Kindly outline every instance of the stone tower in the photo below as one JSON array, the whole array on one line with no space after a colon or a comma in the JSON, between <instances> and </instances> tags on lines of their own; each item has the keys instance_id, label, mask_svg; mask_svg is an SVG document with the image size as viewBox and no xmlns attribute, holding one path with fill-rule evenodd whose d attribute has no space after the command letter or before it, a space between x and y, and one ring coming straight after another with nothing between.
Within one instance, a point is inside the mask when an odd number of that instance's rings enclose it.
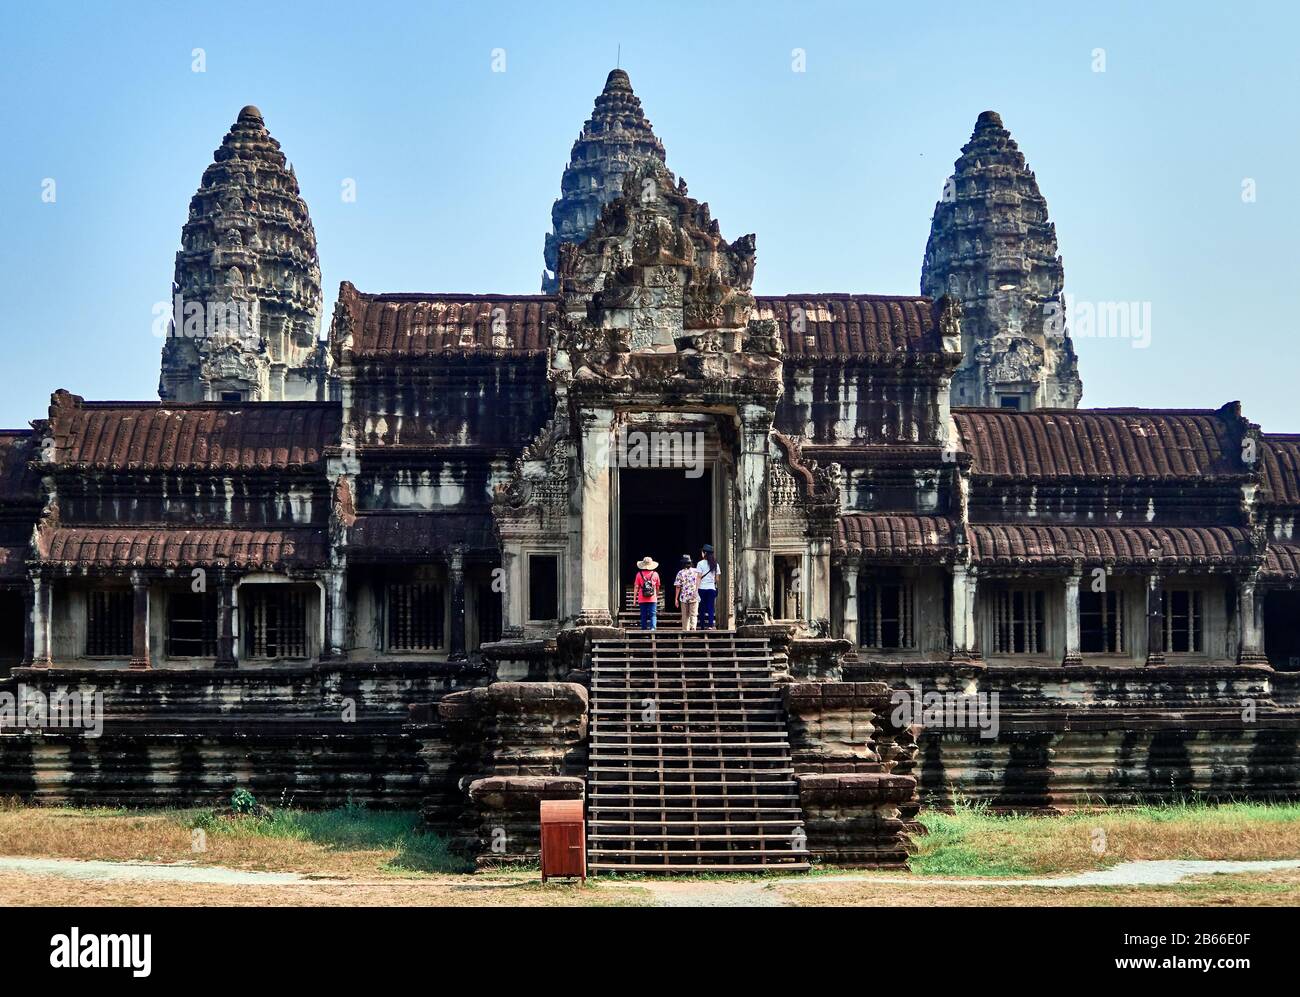
<instances>
[{"instance_id":1,"label":"stone tower","mask_svg":"<svg viewBox=\"0 0 1300 997\"><path fill-rule=\"evenodd\" d=\"M561 196L552 207L553 231L546 236L544 251L545 267L542 283L543 293L555 293L559 246L566 242L581 243L591 230L605 205L621 194L624 175L640 162L651 159L665 164L665 150L642 111L640 99L633 92L628 74L619 68L609 72L605 86L572 149L570 161L562 176Z\"/></svg>"},{"instance_id":2,"label":"stone tower","mask_svg":"<svg viewBox=\"0 0 1300 997\"><path fill-rule=\"evenodd\" d=\"M1022 408L1077 407L1083 392L1075 354L1066 328L1063 295L1064 274L1054 228L1034 175L997 113L985 110L980 116L936 207L922 269L921 293L937 298L947 293L961 302L963 363L951 380L952 405Z\"/></svg>"},{"instance_id":3,"label":"stone tower","mask_svg":"<svg viewBox=\"0 0 1300 997\"><path fill-rule=\"evenodd\" d=\"M172 322L163 350L159 394L164 401L205 401L325 400L331 395L329 354L318 334L322 298L315 232L292 169L256 107L244 107L205 171L190 205L175 263Z\"/></svg>"}]
</instances>

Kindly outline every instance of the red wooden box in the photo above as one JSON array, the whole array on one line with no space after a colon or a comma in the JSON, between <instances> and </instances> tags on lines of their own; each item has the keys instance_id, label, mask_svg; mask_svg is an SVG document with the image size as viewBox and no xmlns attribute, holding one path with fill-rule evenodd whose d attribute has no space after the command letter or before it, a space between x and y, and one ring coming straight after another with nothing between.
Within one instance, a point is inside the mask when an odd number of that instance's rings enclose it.
<instances>
[{"instance_id":1,"label":"red wooden box","mask_svg":"<svg viewBox=\"0 0 1300 997\"><path fill-rule=\"evenodd\" d=\"M541 873L543 882L552 877L577 877L585 882L586 867L584 804L581 799L541 801L540 807L541 839Z\"/></svg>"}]
</instances>

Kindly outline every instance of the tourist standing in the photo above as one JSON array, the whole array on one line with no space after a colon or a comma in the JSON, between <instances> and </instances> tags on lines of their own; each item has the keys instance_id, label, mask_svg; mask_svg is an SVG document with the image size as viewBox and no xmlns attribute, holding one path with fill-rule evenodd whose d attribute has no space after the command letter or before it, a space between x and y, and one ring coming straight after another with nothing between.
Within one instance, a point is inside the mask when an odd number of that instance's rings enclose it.
<instances>
[{"instance_id":1,"label":"tourist standing","mask_svg":"<svg viewBox=\"0 0 1300 997\"><path fill-rule=\"evenodd\" d=\"M657 571L658 563L649 555L637 562L638 571L634 583L634 588L640 612L640 630L655 630L657 621L657 604L662 581Z\"/></svg>"},{"instance_id":2,"label":"tourist standing","mask_svg":"<svg viewBox=\"0 0 1300 997\"><path fill-rule=\"evenodd\" d=\"M675 603L681 614L681 626L684 631L696 629L699 598L699 586L700 576L698 570L693 566L689 555L682 555L680 562L680 569L675 578Z\"/></svg>"},{"instance_id":3,"label":"tourist standing","mask_svg":"<svg viewBox=\"0 0 1300 997\"><path fill-rule=\"evenodd\" d=\"M715 602L717 598L719 565L711 545L705 544L702 549L702 558L696 566L699 577L699 609L698 620L700 629L709 630L715 629Z\"/></svg>"}]
</instances>

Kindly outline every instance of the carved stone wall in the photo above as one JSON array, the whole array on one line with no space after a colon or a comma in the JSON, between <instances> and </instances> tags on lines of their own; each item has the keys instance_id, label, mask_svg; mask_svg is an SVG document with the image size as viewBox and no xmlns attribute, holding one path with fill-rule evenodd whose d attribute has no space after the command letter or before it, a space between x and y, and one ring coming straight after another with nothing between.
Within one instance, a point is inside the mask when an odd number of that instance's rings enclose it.
<instances>
[{"instance_id":1,"label":"carved stone wall","mask_svg":"<svg viewBox=\"0 0 1300 997\"><path fill-rule=\"evenodd\" d=\"M435 708L414 707L410 732L423 743L422 755L430 764L430 785L434 790L421 811L430 826L451 836L453 849L483 865L534 860L540 849L539 804L544 799L583 799L585 783L588 694L581 684L559 682L500 682L444 697Z\"/></svg>"},{"instance_id":2,"label":"carved stone wall","mask_svg":"<svg viewBox=\"0 0 1300 997\"><path fill-rule=\"evenodd\" d=\"M810 852L824 862L850 866L898 866L905 862L912 844L908 832L917 813L916 781L911 774L916 745L910 729L894 725L889 712L890 690L884 683L834 682L794 682L786 687L785 696L793 760Z\"/></svg>"},{"instance_id":3,"label":"carved stone wall","mask_svg":"<svg viewBox=\"0 0 1300 997\"><path fill-rule=\"evenodd\" d=\"M32 722L0 731L0 794L56 805L192 806L222 803L236 787L247 788L268 805L283 800L310 807L340 806L350 801L381 807L415 808L445 781L447 763L440 768L419 756L420 743L404 732L410 701L429 702L483 679L473 666L425 663L375 663L235 671L14 669L12 678L0 682L0 691L27 705ZM59 724L52 708L70 694L80 694L82 704L102 703L102 733L98 738Z\"/></svg>"},{"instance_id":4,"label":"carved stone wall","mask_svg":"<svg viewBox=\"0 0 1300 997\"><path fill-rule=\"evenodd\" d=\"M1001 810L1066 810L1106 805L1137 805L1186 799L1239 800L1295 799L1300 793L1300 712L1286 689L1276 692L1277 674L1259 665L1122 667L1089 665L1016 667L975 664L866 661L847 666L848 678L870 678L901 693L921 708L914 761L919 799L930 806L951 807L958 801L977 801ZM983 696L984 723L953 724L946 718L963 716L951 703L975 695ZM931 718L925 711L928 703L940 704Z\"/></svg>"}]
</instances>

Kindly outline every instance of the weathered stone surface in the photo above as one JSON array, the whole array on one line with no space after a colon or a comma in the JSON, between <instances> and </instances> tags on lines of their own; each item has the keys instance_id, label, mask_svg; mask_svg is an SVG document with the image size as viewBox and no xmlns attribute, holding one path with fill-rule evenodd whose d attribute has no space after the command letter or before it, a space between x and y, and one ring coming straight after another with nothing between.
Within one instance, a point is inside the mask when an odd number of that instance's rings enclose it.
<instances>
[{"instance_id":1,"label":"weathered stone surface","mask_svg":"<svg viewBox=\"0 0 1300 997\"><path fill-rule=\"evenodd\" d=\"M467 792L470 802L453 842L453 848L473 858L479 868L537 861L540 851L540 804L547 800L580 800L584 798L585 781L582 777L494 776L476 780L470 784Z\"/></svg>"},{"instance_id":2,"label":"weathered stone surface","mask_svg":"<svg viewBox=\"0 0 1300 997\"><path fill-rule=\"evenodd\" d=\"M1033 173L996 112L982 112L935 209L921 277L921 293L937 298L949 294L962 303L961 331L964 362L952 379L952 404L998 406L1002 397L1022 398L1021 408L1076 407L1083 391L1073 347L1066 329L1063 292L1064 273L1053 226Z\"/></svg>"},{"instance_id":3,"label":"weathered stone surface","mask_svg":"<svg viewBox=\"0 0 1300 997\"><path fill-rule=\"evenodd\" d=\"M482 863L517 861L537 856L540 800L581 798L586 766L588 695L585 687L570 682L506 682L450 694L438 702L435 721L429 708L413 708L411 732L423 742L422 756L430 763L430 782L441 787L426 800L422 810L425 821L435 829L451 835L454 849Z\"/></svg>"},{"instance_id":4,"label":"weathered stone surface","mask_svg":"<svg viewBox=\"0 0 1300 997\"><path fill-rule=\"evenodd\" d=\"M619 68L609 72L604 89L596 100L592 115L585 124L573 147L570 161L562 176L561 195L552 208L553 231L546 236L544 255L545 267L542 283L543 293L554 293L558 287L557 277L560 247L565 243L577 244L583 242L599 217L603 207L622 193L624 175L639 163L648 160L665 162L665 150L642 111L640 101L632 90L628 74Z\"/></svg>"},{"instance_id":5,"label":"weathered stone surface","mask_svg":"<svg viewBox=\"0 0 1300 997\"><path fill-rule=\"evenodd\" d=\"M978 800L998 809L1067 809L1103 805L1127 805L1193 798L1212 800L1295 798L1300 784L1300 711L1295 708L1292 679L1258 665L1129 667L1014 667L943 663L896 664L877 661L853 665L851 673L885 680L871 684L920 699L930 694L945 698L979 694L991 702L993 724L982 731L973 727L919 726L913 766L921 799L930 805L951 806L958 800Z\"/></svg>"},{"instance_id":6,"label":"weathered stone surface","mask_svg":"<svg viewBox=\"0 0 1300 997\"><path fill-rule=\"evenodd\" d=\"M810 851L828 863L855 866L885 866L903 864L911 846L908 832L916 830L910 823L917 813L916 780L911 773L915 746L910 729L897 726L889 716L891 689L882 682L835 682L792 682L784 690L792 752Z\"/></svg>"},{"instance_id":7,"label":"weathered stone surface","mask_svg":"<svg viewBox=\"0 0 1300 997\"><path fill-rule=\"evenodd\" d=\"M84 709L93 709L102 725L101 736L87 736L88 730L60 726L51 706L42 725L7 727L0 735L0 793L50 804L156 806L211 805L223 801L236 787L248 788L265 803L292 802L305 806L336 806L352 801L385 807L415 807L444 782L451 760L420 758L420 742L403 732L411 699L431 700L479 680L478 670L464 666L440 666L427 663L212 672L16 668L0 690L20 703L62 703L73 693Z\"/></svg>"},{"instance_id":8,"label":"weathered stone surface","mask_svg":"<svg viewBox=\"0 0 1300 997\"><path fill-rule=\"evenodd\" d=\"M244 400L322 400L330 397L330 358L318 336L321 303L320 270L314 230L295 175L256 107L245 107L223 141L192 200L176 258L173 323L164 346L159 391L165 401L223 400L232 395Z\"/></svg>"}]
</instances>

